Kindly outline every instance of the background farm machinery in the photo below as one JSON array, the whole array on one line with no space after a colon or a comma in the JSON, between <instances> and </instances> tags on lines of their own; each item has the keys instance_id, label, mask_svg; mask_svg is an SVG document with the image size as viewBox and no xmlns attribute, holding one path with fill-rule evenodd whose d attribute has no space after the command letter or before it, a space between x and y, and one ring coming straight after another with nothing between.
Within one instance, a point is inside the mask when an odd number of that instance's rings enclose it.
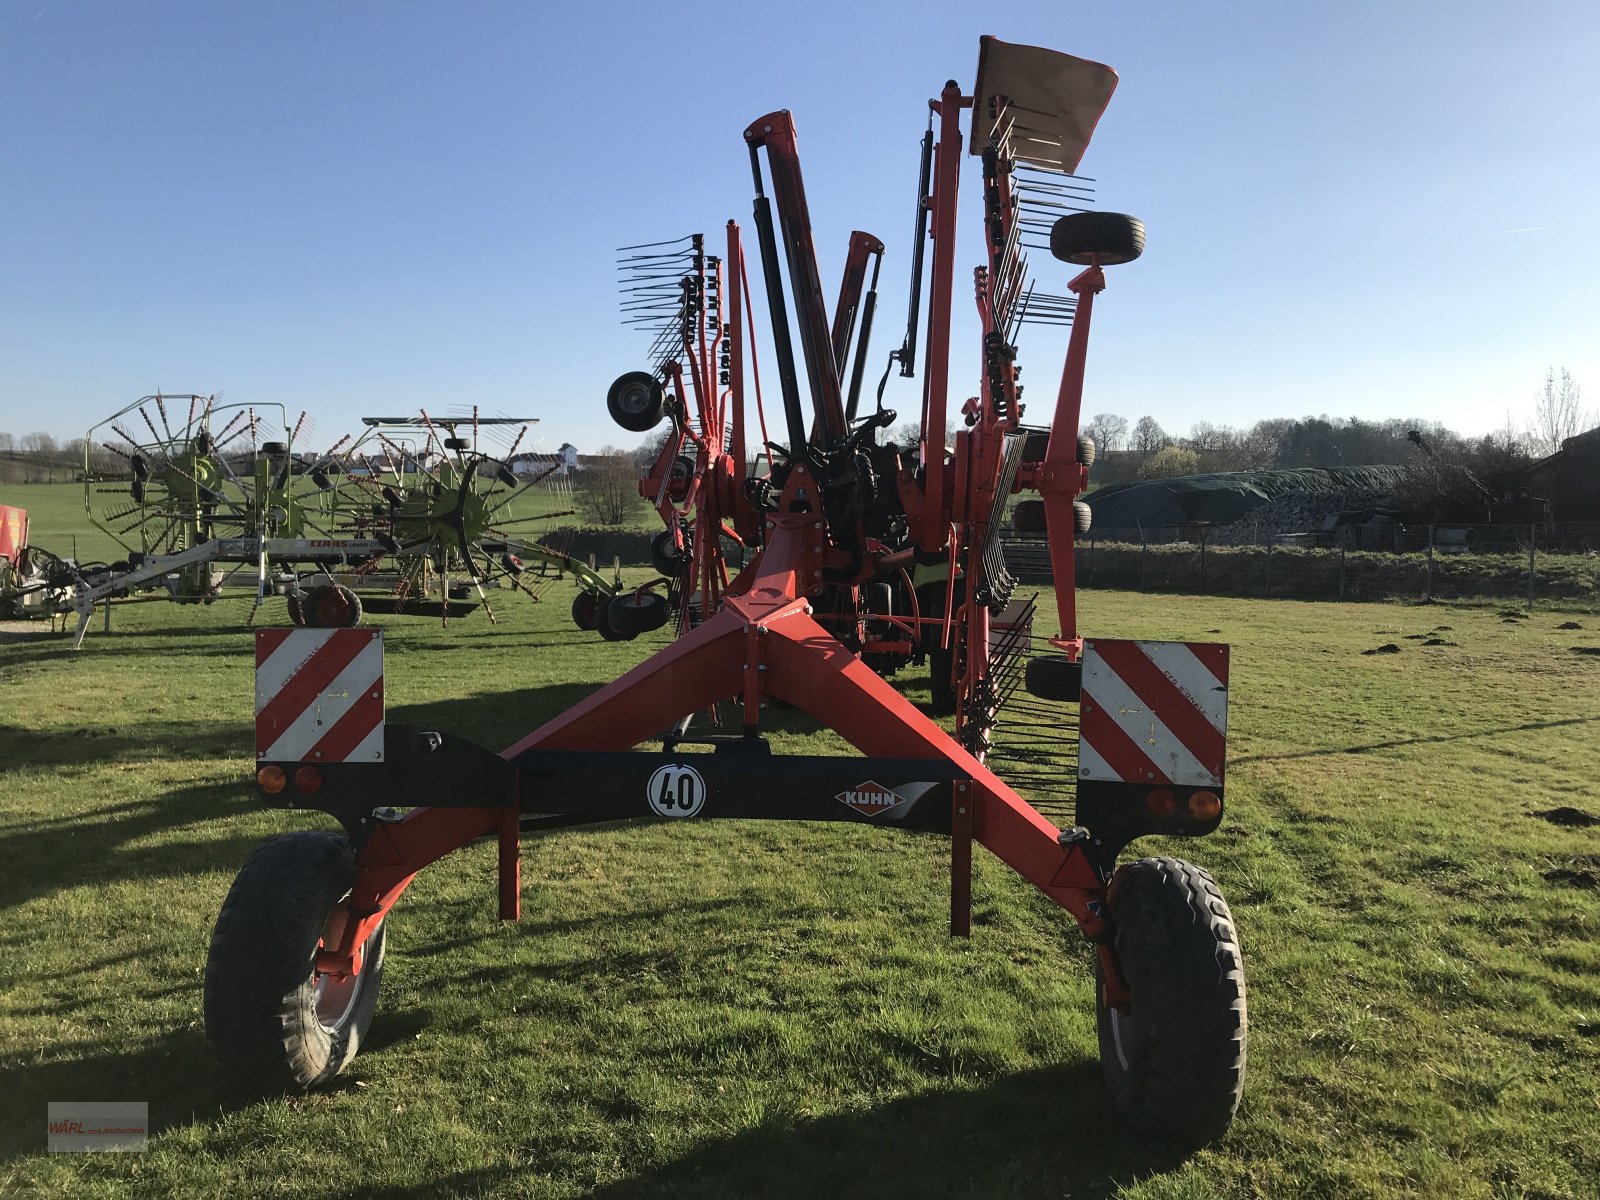
<instances>
[{"instance_id":1,"label":"background farm machinery","mask_svg":"<svg viewBox=\"0 0 1600 1200\"><path fill-rule=\"evenodd\" d=\"M96 607L118 598L208 604L224 598L252 600L251 621L267 598L283 595L292 624L322 627L351 626L367 611L450 617L481 607L494 620L489 590L503 587L535 597L568 574L578 582L583 605L614 595L619 583L564 552L549 523L570 513L571 483L560 458L521 451L533 419L465 415L365 418L360 435L341 438L324 452L305 452L307 416L290 423L278 405L219 405L213 396L146 396L90 430L85 468L85 503L91 521L122 547L126 556L114 562L79 564L34 550L32 570L0 580L0 592L17 612L77 615L76 644L80 644ZM126 464L118 479L96 469L95 450L111 451Z\"/></svg>"},{"instance_id":2,"label":"background farm machinery","mask_svg":"<svg viewBox=\"0 0 1600 1200\"><path fill-rule=\"evenodd\" d=\"M268 805L326 810L345 830L274 838L243 867L219 917L206 973L207 1032L226 1066L258 1085L302 1089L327 1081L355 1054L378 999L389 911L421 868L480 836L498 840L500 916L519 916L522 832L631 817L835 820L938 833L951 838L951 932L970 932L972 843L981 843L1066 911L1097 953L1096 1004L1103 1071L1116 1107L1162 1140L1197 1147L1227 1130L1242 1089L1246 1025L1242 966L1229 908L1204 870L1168 857L1117 866L1118 853L1137 836L1209 834L1222 819L1228 669L1225 645L1085 640L1077 631L1072 554L1092 447L1077 436L1090 317L1107 268L1143 251L1143 226L1125 215L1076 211L1071 175L1117 82L1109 68L1061 53L983 38L973 92L949 82L931 105L917 200L912 294L906 337L890 362L924 371L917 445L884 441L896 414L861 398L882 242L856 231L831 321L820 281L792 119L786 110L761 117L744 131L755 188L754 225L783 418L766 429L741 229L729 221L724 252L712 258L703 239L630 250L647 276L657 356L610 388L608 411L627 430L669 429L643 489L666 525L657 546L680 636L666 648L498 754L450 732L382 724L381 647L365 631L261 631L257 638L257 789ZM960 407L964 426L946 441L958 183L967 152L981 160L985 261L973 275L983 351L978 393ZM1076 760L1034 771L1037 808L994 773L992 733L1017 678L1076 738ZM1014 588L996 537L1010 495L1032 489L1056 570L1055 633L1033 648L1031 604L1006 616ZM1049 423L1025 427L1014 334L1030 310L1073 327ZM1027 284L1028 173L1042 178L1051 255L1081 268L1062 299L1039 298ZM763 732L763 710L778 702L802 710L847 741L859 755L777 755ZM925 650L955 711L953 737L882 678ZM336 699L350 709L329 734L303 714ZM1040 808L1072 803L1073 819L1058 826ZM757 422L766 466L751 465ZM931 236L930 280L924 278L921 246Z\"/></svg>"}]
</instances>

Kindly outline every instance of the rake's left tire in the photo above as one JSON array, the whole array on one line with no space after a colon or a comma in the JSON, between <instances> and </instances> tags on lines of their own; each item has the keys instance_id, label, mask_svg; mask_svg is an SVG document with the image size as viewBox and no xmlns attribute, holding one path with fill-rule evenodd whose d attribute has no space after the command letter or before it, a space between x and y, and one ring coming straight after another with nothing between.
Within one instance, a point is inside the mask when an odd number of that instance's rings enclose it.
<instances>
[{"instance_id":1,"label":"rake's left tire","mask_svg":"<svg viewBox=\"0 0 1600 1200\"><path fill-rule=\"evenodd\" d=\"M207 1037L230 1080L244 1089L255 1093L306 1091L332 1078L355 1057L376 1009L385 958L385 931L381 923L367 941L361 972L346 979L317 975L314 959L331 912L349 892L355 880L355 852L344 836L322 831L304 831L274 837L254 853L237 876L222 907L213 935L205 973L204 1008Z\"/></svg>"},{"instance_id":2,"label":"rake's left tire","mask_svg":"<svg viewBox=\"0 0 1600 1200\"><path fill-rule=\"evenodd\" d=\"M1097 971L1097 1018L1102 1072L1118 1110L1148 1134L1184 1151L1197 1149L1224 1136L1242 1095L1248 1027L1244 976L1238 936L1228 907L1211 875L1195 865L1174 858L1148 858L1120 867L1109 886L1107 904L1116 929L1115 950L1132 999L1127 1013L1106 1006L1104 971Z\"/></svg>"}]
</instances>

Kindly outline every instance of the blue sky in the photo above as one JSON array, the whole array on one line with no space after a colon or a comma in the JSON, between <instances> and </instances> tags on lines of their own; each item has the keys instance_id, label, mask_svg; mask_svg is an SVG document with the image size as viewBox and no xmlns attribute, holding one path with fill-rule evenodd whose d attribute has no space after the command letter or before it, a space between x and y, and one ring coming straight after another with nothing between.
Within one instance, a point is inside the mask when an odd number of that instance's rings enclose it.
<instances>
[{"instance_id":1,"label":"blue sky","mask_svg":"<svg viewBox=\"0 0 1600 1200\"><path fill-rule=\"evenodd\" d=\"M313 411L318 441L330 443L368 413L461 408L539 417L544 444L635 444L606 420L602 398L612 377L639 365L645 339L619 325L613 248L751 220L744 125L773 108L794 109L825 284L835 287L850 229L865 228L887 242L873 378L902 329L917 151L929 98L952 76L970 89L980 33L1061 49L1113 65L1122 81L1081 169L1098 180L1098 207L1138 214L1150 229L1147 256L1114 272L1096 315L1086 410L1153 416L1174 433L1200 420L1244 426L1267 415L1418 416L1478 434L1521 419L1548 365L1565 366L1600 402L1600 7L1589 3L915 3L765 5L293 2L0 0L0 430L70 436L157 387ZM968 237L961 256L953 402L976 388L978 345L966 281L979 249ZM1020 349L1036 399L1054 391L1062 344L1030 328ZM1068 270L1037 253L1033 267L1045 290L1060 290ZM913 415L920 385L893 382L888 404ZM977 233L978 187L964 177L966 232Z\"/></svg>"}]
</instances>

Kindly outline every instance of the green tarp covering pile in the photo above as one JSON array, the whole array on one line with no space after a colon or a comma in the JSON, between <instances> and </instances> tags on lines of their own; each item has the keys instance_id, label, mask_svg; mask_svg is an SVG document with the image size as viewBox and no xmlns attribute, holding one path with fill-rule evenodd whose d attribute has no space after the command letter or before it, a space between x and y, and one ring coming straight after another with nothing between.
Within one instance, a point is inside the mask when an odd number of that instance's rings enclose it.
<instances>
[{"instance_id":1,"label":"green tarp covering pile","mask_svg":"<svg viewBox=\"0 0 1600 1200\"><path fill-rule=\"evenodd\" d=\"M1402 470L1394 466L1304 468L1207 474L1111 486L1084 497L1092 509L1095 530L1121 530L1197 524L1226 525L1243 518L1257 506L1289 494L1330 494L1356 490L1389 491L1399 479Z\"/></svg>"}]
</instances>

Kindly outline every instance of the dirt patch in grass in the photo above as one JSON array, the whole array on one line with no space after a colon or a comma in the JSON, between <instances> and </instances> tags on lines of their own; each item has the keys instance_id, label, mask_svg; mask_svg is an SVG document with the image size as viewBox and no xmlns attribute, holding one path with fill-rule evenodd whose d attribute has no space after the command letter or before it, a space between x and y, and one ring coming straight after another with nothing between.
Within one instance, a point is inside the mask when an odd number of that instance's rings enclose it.
<instances>
[{"instance_id":1,"label":"dirt patch in grass","mask_svg":"<svg viewBox=\"0 0 1600 1200\"><path fill-rule=\"evenodd\" d=\"M1575 646L1570 648L1572 653L1587 656L1600 656L1600 646Z\"/></svg>"},{"instance_id":2,"label":"dirt patch in grass","mask_svg":"<svg viewBox=\"0 0 1600 1200\"><path fill-rule=\"evenodd\" d=\"M1544 880L1555 885L1563 885L1585 890L1594 890L1600 886L1600 879L1593 871L1562 867L1546 871L1543 875Z\"/></svg>"},{"instance_id":3,"label":"dirt patch in grass","mask_svg":"<svg viewBox=\"0 0 1600 1200\"><path fill-rule=\"evenodd\" d=\"M1395 643L1385 643L1385 644L1360 652L1364 655L1385 654L1393 654L1401 652L1401 648Z\"/></svg>"},{"instance_id":4,"label":"dirt patch in grass","mask_svg":"<svg viewBox=\"0 0 1600 1200\"><path fill-rule=\"evenodd\" d=\"M1559 630L1580 630L1584 627L1579 623L1575 621L1567 621L1560 624L1556 627Z\"/></svg>"},{"instance_id":5,"label":"dirt patch in grass","mask_svg":"<svg viewBox=\"0 0 1600 1200\"><path fill-rule=\"evenodd\" d=\"M1589 827L1600 824L1600 818L1583 810L1568 806L1562 806L1547 810L1540 811L1533 814L1553 824L1569 827Z\"/></svg>"}]
</instances>

